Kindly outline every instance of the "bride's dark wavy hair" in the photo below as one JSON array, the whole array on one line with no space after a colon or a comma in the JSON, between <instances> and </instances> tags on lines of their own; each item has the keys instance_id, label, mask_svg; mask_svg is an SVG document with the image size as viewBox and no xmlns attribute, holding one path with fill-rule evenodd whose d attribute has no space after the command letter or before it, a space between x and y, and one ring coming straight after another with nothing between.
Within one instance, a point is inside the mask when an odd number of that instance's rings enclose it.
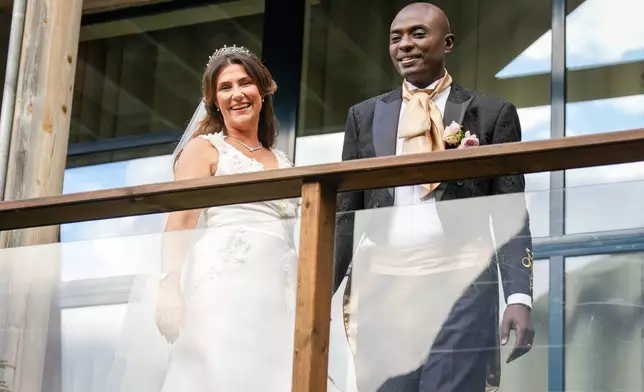
<instances>
[{"instance_id":1,"label":"bride's dark wavy hair","mask_svg":"<svg viewBox=\"0 0 644 392\"><path fill-rule=\"evenodd\" d=\"M221 132L227 134L226 128L222 114L216 108L217 80L221 72L226 66L236 64L241 65L252 79L264 100L259 116L258 133L258 138L263 147L270 148L274 146L278 135L278 123L274 112L273 95L278 86L273 79L271 74L261 61L252 52L245 50L235 50L213 55L205 70L202 80L202 92L207 114L199 124L193 137Z\"/></svg>"}]
</instances>

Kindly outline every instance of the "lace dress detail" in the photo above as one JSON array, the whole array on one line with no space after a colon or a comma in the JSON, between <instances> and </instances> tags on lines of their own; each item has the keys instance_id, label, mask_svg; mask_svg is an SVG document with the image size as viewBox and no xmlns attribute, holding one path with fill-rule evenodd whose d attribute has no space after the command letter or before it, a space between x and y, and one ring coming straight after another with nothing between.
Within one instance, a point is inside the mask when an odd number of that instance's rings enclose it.
<instances>
[{"instance_id":1,"label":"lace dress detail","mask_svg":"<svg viewBox=\"0 0 644 392\"><path fill-rule=\"evenodd\" d=\"M255 159L247 156L226 142L223 133L214 133L216 134L201 135L199 137L209 141L219 151L219 160L215 176L256 172L264 171L264 165ZM301 198L295 198L293 199L288 199L269 201L267 203L273 206L278 214L281 218L288 219L297 217L301 203ZM279 169L290 168L293 164L286 154L279 150L271 148L270 150L274 155L277 161Z\"/></svg>"},{"instance_id":2,"label":"lace dress detail","mask_svg":"<svg viewBox=\"0 0 644 392\"><path fill-rule=\"evenodd\" d=\"M296 286L296 273L297 255L294 241L295 219L298 215L301 207L301 198L274 200L258 203L253 203L253 207L269 206L277 215L266 214L265 220L280 221L283 227L283 237L290 249L284 254L283 263L287 309L294 312L294 306ZM246 238L246 233L265 225L255 223L257 219L249 219L245 222L240 219L236 219L228 231L229 235L221 239L226 242L219 252L227 262L223 265L212 265L210 269L192 284L190 292L195 293L201 285L219 275L226 270L231 269L244 262L251 245ZM199 137L209 141L219 152L219 161L215 175L217 176L264 171L264 165L255 159L248 157L225 141L225 136L221 133L203 135ZM293 166L289 158L282 152L276 149L270 149L278 162L278 169L289 168ZM204 210L207 226L212 227L217 225L215 216L227 207L216 207ZM243 208L243 204L233 208ZM240 218L244 214L237 211Z\"/></svg>"},{"instance_id":3,"label":"lace dress detail","mask_svg":"<svg viewBox=\"0 0 644 392\"><path fill-rule=\"evenodd\" d=\"M205 273L201 274L195 279L193 279L192 283L185 293L186 297L191 299L200 292L200 288L205 284L221 276L226 271L230 271L239 270L239 267L245 262L251 247L251 243L245 238L246 232L245 227L238 227L230 231L229 235L223 242L223 247L218 250L218 257L226 262L222 263L214 263L210 265Z\"/></svg>"}]
</instances>

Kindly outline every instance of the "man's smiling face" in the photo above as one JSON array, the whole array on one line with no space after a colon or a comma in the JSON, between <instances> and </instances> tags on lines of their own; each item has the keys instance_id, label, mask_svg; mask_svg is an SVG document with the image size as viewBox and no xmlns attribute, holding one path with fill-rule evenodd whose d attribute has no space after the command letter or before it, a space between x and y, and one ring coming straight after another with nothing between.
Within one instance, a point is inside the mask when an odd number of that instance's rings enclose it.
<instances>
[{"instance_id":1,"label":"man's smiling face","mask_svg":"<svg viewBox=\"0 0 644 392\"><path fill-rule=\"evenodd\" d=\"M454 36L449 33L449 28L445 15L438 9L428 4L419 3L403 8L391 24L389 43L389 52L395 67L401 76L418 87L423 87L432 82L435 77L441 75L444 67L445 55L450 52L453 47Z\"/></svg>"}]
</instances>

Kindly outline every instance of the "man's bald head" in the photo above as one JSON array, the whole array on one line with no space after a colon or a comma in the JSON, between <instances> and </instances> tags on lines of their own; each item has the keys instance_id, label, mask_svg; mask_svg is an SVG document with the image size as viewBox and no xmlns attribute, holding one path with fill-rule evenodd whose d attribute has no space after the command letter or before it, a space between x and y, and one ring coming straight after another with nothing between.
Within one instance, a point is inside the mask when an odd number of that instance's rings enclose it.
<instances>
[{"instance_id":1,"label":"man's bald head","mask_svg":"<svg viewBox=\"0 0 644 392\"><path fill-rule=\"evenodd\" d=\"M452 50L454 42L454 36L450 31L449 21L445 13L438 7L430 3L418 2L409 5L400 10L391 24L390 33L389 50L393 63L400 75L418 87L423 88L442 77L445 67L445 56Z\"/></svg>"},{"instance_id":2,"label":"man's bald head","mask_svg":"<svg viewBox=\"0 0 644 392\"><path fill-rule=\"evenodd\" d=\"M445 35L451 33L449 21L447 16L441 8L433 4L425 2L417 2L408 5L401 9L392 23L395 23L397 18L404 18L409 14L423 16L434 21L437 28L441 28Z\"/></svg>"}]
</instances>

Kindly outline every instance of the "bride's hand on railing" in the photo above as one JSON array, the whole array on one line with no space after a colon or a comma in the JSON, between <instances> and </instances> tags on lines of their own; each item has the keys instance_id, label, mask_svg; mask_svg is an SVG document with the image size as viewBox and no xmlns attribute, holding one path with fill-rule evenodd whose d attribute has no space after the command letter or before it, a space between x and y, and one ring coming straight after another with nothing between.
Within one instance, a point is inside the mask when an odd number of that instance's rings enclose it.
<instances>
[{"instance_id":1,"label":"bride's hand on railing","mask_svg":"<svg viewBox=\"0 0 644 392\"><path fill-rule=\"evenodd\" d=\"M170 343L174 343L178 338L181 330L185 323L185 301L181 289L179 277L169 276L160 282L160 288L159 299L156 311L156 320L157 326L162 336Z\"/></svg>"}]
</instances>

